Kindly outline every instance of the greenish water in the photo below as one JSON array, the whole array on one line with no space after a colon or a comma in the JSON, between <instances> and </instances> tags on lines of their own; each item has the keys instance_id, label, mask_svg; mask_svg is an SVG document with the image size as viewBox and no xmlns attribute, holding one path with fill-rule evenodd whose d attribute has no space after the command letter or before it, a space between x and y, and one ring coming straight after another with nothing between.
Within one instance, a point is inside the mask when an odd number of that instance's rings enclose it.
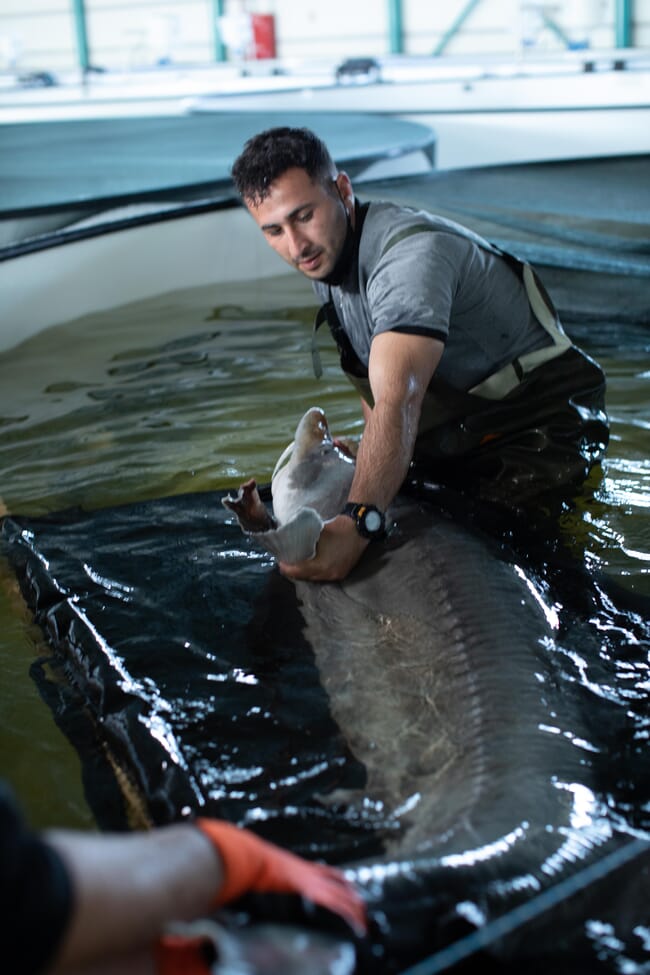
<instances>
[{"instance_id":1,"label":"greenish water","mask_svg":"<svg viewBox=\"0 0 650 975\"><path fill-rule=\"evenodd\" d=\"M7 511L33 515L77 505L93 508L184 492L234 486L251 476L268 481L278 455L292 437L298 419L309 406L322 405L336 434L354 436L362 431L357 398L339 371L331 344L323 333L319 339L326 375L318 382L312 375L310 346L314 304L310 285L296 275L261 283L208 287L169 294L60 325L0 356L0 493ZM650 419L649 332L641 328L581 328L574 337L600 360L608 373L612 444L595 497L582 496L565 526L585 541L588 559L635 590L650 594L650 460L646 457ZM79 760L55 724L29 675L29 666L45 649L22 604L8 566L0 559L0 751L3 773L14 785L35 825L86 826L92 822L81 787Z\"/></svg>"}]
</instances>

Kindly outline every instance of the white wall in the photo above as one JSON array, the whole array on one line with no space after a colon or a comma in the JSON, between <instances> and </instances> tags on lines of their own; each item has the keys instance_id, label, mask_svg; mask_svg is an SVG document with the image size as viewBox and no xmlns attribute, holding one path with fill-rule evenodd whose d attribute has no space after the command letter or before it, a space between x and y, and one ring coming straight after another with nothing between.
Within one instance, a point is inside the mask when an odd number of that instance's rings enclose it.
<instances>
[{"instance_id":1,"label":"white wall","mask_svg":"<svg viewBox=\"0 0 650 975\"><path fill-rule=\"evenodd\" d=\"M160 58L169 57L177 64L206 64L214 59L214 2L206 0L85 0L89 46L93 65L116 70L154 65ZM298 61L337 60L352 56L377 56L389 53L388 1L382 0L247 0L248 12L274 14L279 57ZM72 0L2 0L0 7L0 70L64 72L78 67L76 35ZM545 28L536 10L543 4L529 0L481 0L444 52L453 55L495 52L516 53L525 34L537 50L562 50L562 41L552 30ZM542 5L572 40L588 39L591 48L615 46L615 0L567 0ZM402 0L405 54L430 54L466 6L469 0L445 0L444 4L431 0ZM635 0L633 44L638 47L650 47L650 0ZM243 0L228 0L233 8Z\"/></svg>"},{"instance_id":2,"label":"white wall","mask_svg":"<svg viewBox=\"0 0 650 975\"><path fill-rule=\"evenodd\" d=\"M293 0L277 0L267 5L269 12L273 12L276 18L278 41L278 55L284 58L301 60L308 57L324 58L337 61L351 56L373 56L386 54L388 50L388 30L387 3L383 0L314 0L302 0L298 3Z\"/></svg>"},{"instance_id":3,"label":"white wall","mask_svg":"<svg viewBox=\"0 0 650 975\"><path fill-rule=\"evenodd\" d=\"M204 63L213 59L212 5L204 0L176 0L170 3L163 0L132 0L85 0L85 5L92 63L107 67L129 68L145 64L153 64L162 59L168 58L174 61Z\"/></svg>"},{"instance_id":4,"label":"white wall","mask_svg":"<svg viewBox=\"0 0 650 975\"><path fill-rule=\"evenodd\" d=\"M4 0L0 9L0 69L11 69L14 64L27 70L34 68L43 69L68 68L76 63L75 30L69 0Z\"/></svg>"},{"instance_id":5,"label":"white wall","mask_svg":"<svg viewBox=\"0 0 650 975\"><path fill-rule=\"evenodd\" d=\"M521 51L524 41L536 50L558 50L564 47L560 36L544 23L543 11L573 43L587 41L591 47L613 47L615 42L614 23L614 3L610 0L567 0L563 3L543 3L532 0L503 0L492 2L483 1L476 6L463 22L461 31L454 36L445 49L448 55L485 52ZM404 21L410 54L428 54L434 50L458 18L467 8L467 0L448 0L441 4L424 4L417 0L403 0Z\"/></svg>"}]
</instances>

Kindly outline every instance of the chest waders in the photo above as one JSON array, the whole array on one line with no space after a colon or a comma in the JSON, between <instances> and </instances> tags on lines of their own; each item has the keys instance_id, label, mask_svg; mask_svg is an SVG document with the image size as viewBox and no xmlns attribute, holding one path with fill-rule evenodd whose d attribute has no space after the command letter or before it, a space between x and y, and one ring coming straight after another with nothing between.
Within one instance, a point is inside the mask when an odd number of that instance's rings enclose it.
<instances>
[{"instance_id":1,"label":"chest waders","mask_svg":"<svg viewBox=\"0 0 650 975\"><path fill-rule=\"evenodd\" d=\"M553 344L516 358L467 391L459 390L434 374L424 397L410 477L431 480L474 492L484 500L515 506L552 488L582 483L592 466L602 458L609 436L604 402L605 378L599 365L572 344L560 325L556 310L540 279L531 266L467 230L462 235L504 260L522 281L534 316L550 337ZM318 310L314 326L312 356L316 377L322 373L315 341L317 329L326 320L339 351L342 369L370 407L374 406L367 370L355 352L337 314L330 290L330 300ZM428 223L418 223L395 234L383 248L382 257L396 244L413 234L437 231Z\"/></svg>"}]
</instances>

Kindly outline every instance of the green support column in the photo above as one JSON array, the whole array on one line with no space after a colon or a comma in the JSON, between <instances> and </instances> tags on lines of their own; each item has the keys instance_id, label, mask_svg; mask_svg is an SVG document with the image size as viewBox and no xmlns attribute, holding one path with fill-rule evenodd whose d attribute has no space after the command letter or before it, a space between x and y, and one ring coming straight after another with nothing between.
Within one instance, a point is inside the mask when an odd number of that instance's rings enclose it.
<instances>
[{"instance_id":1,"label":"green support column","mask_svg":"<svg viewBox=\"0 0 650 975\"><path fill-rule=\"evenodd\" d=\"M470 0L460 12L452 24L445 33L436 47L433 52L434 57L442 54L452 39L460 30L465 21L479 4L482 0Z\"/></svg>"},{"instance_id":2,"label":"green support column","mask_svg":"<svg viewBox=\"0 0 650 975\"><path fill-rule=\"evenodd\" d=\"M214 49L214 57L216 62L222 62L226 60L226 49L221 39L218 23L218 19L224 15L225 0L212 0L212 13L213 27Z\"/></svg>"},{"instance_id":3,"label":"green support column","mask_svg":"<svg viewBox=\"0 0 650 975\"><path fill-rule=\"evenodd\" d=\"M80 66L83 72L87 72L90 66L89 50L85 6L84 0L73 0L73 10L75 22L78 58Z\"/></svg>"},{"instance_id":4,"label":"green support column","mask_svg":"<svg viewBox=\"0 0 650 975\"><path fill-rule=\"evenodd\" d=\"M627 48L632 46L632 0L616 0L615 18L615 32L616 36L615 41L616 47L623 48Z\"/></svg>"},{"instance_id":5,"label":"green support column","mask_svg":"<svg viewBox=\"0 0 650 975\"><path fill-rule=\"evenodd\" d=\"M403 23L402 14L402 0L388 0L389 45L389 53L396 54L404 53Z\"/></svg>"}]
</instances>

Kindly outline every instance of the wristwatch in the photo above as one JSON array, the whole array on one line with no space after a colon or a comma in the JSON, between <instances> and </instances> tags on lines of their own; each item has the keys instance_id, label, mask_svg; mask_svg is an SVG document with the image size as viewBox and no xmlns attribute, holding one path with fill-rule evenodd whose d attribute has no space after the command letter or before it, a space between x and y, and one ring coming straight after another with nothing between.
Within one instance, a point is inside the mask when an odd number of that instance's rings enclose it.
<instances>
[{"instance_id":1,"label":"wristwatch","mask_svg":"<svg viewBox=\"0 0 650 975\"><path fill-rule=\"evenodd\" d=\"M359 533L364 539L373 540L383 538L385 534L385 515L375 505L369 504L348 502L344 507L342 513L352 518Z\"/></svg>"}]
</instances>

